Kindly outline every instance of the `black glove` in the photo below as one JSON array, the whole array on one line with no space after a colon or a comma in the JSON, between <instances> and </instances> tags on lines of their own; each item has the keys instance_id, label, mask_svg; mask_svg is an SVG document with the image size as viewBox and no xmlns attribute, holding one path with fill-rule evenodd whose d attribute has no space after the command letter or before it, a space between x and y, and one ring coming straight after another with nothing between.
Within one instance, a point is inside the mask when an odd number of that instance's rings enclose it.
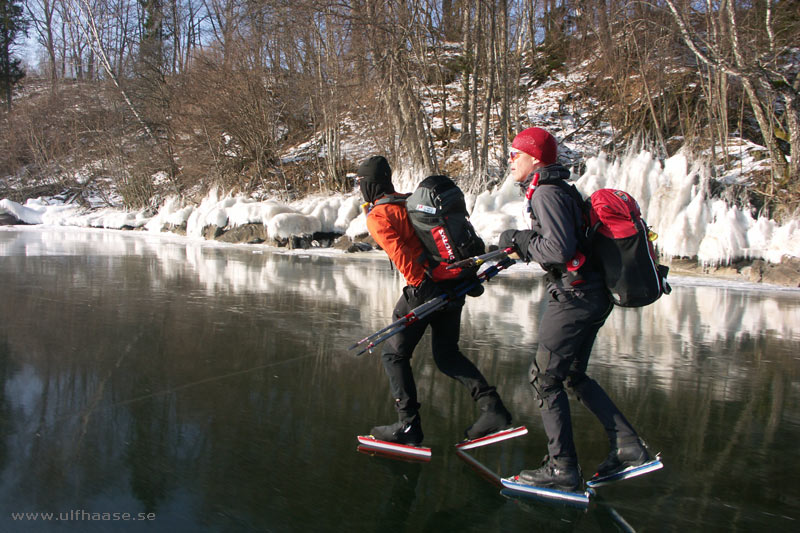
<instances>
[{"instance_id":1,"label":"black glove","mask_svg":"<svg viewBox=\"0 0 800 533\"><path fill-rule=\"evenodd\" d=\"M477 283L476 285L467 292L467 295L471 297L477 297L481 296L484 292L485 291L484 287L481 283Z\"/></svg>"},{"instance_id":2,"label":"black glove","mask_svg":"<svg viewBox=\"0 0 800 533\"><path fill-rule=\"evenodd\" d=\"M452 309L459 308L464 305L465 301L464 295L458 296L456 289L457 285L453 282L445 282L439 284L440 290L447 295L448 303L443 309Z\"/></svg>"},{"instance_id":3,"label":"black glove","mask_svg":"<svg viewBox=\"0 0 800 533\"><path fill-rule=\"evenodd\" d=\"M502 232L499 239L499 247L503 249L511 248L515 248L514 237L519 230L509 229Z\"/></svg>"},{"instance_id":4,"label":"black glove","mask_svg":"<svg viewBox=\"0 0 800 533\"><path fill-rule=\"evenodd\" d=\"M531 260L528 250L529 244L536 234L536 232L532 230L519 230L509 229L501 233L499 243L500 248L511 248L526 262Z\"/></svg>"},{"instance_id":5,"label":"black glove","mask_svg":"<svg viewBox=\"0 0 800 533\"><path fill-rule=\"evenodd\" d=\"M407 287L407 293L406 291L407 300L411 308L415 308L424 303L441 294L442 292L435 282L434 282L429 278L425 278L421 284L416 287L411 286Z\"/></svg>"},{"instance_id":6,"label":"black glove","mask_svg":"<svg viewBox=\"0 0 800 533\"><path fill-rule=\"evenodd\" d=\"M476 284L466 292L467 296L473 297L477 297L481 296L484 292L484 287L478 278L477 274L474 274L464 280L467 282L473 282Z\"/></svg>"}]
</instances>

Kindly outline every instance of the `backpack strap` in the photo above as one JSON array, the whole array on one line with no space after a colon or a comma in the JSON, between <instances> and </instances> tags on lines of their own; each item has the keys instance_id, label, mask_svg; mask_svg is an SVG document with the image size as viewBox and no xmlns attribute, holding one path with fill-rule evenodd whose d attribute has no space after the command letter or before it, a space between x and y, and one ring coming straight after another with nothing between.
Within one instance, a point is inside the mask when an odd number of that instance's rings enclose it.
<instances>
[{"instance_id":1,"label":"backpack strap","mask_svg":"<svg viewBox=\"0 0 800 533\"><path fill-rule=\"evenodd\" d=\"M371 206L369 210L373 207L380 205L393 204L405 204L407 199L412 193L395 193L397 192L387 194L374 202ZM427 260L424 254L424 246L423 249L423 254L414 260L424 266ZM389 259L390 269L394 271L394 265L391 259ZM430 273L426 267L425 273L427 277L430 277Z\"/></svg>"},{"instance_id":2,"label":"backpack strap","mask_svg":"<svg viewBox=\"0 0 800 533\"><path fill-rule=\"evenodd\" d=\"M583 221L583 228L578 228L577 235L580 247L582 252L588 253L588 244L597 228L598 224L593 227L590 226L590 204L581 194L573 184L566 182L563 177L548 177L539 180L539 185L554 185L558 187L568 195L577 205L581 213Z\"/></svg>"},{"instance_id":3,"label":"backpack strap","mask_svg":"<svg viewBox=\"0 0 800 533\"><path fill-rule=\"evenodd\" d=\"M567 271L558 275L551 273L553 280L561 279L562 283L570 285L574 287L584 283L585 267L597 269L591 254L591 241L598 226L599 222L593 227L590 226L591 222L590 212L591 206L590 202L584 198L574 185L565 181L571 175L567 169L561 167L556 169L545 168L543 174L538 177L538 186L545 185L552 185L558 187L574 201L581 213L582 225L576 229L576 236L578 240L578 249L575 256L566 265Z\"/></svg>"},{"instance_id":4,"label":"backpack strap","mask_svg":"<svg viewBox=\"0 0 800 533\"><path fill-rule=\"evenodd\" d=\"M392 193L385 195L373 203L374 206L380 205L405 203L406 199L410 196L410 193Z\"/></svg>"}]
</instances>

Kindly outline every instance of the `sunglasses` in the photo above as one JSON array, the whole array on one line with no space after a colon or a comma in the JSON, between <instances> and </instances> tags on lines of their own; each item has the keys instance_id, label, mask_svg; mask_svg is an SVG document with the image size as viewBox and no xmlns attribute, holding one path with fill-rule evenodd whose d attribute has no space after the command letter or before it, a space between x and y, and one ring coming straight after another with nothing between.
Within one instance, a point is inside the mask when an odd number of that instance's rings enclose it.
<instances>
[{"instance_id":1,"label":"sunglasses","mask_svg":"<svg viewBox=\"0 0 800 533\"><path fill-rule=\"evenodd\" d=\"M509 161L514 162L522 153L521 151L511 150L509 152Z\"/></svg>"}]
</instances>

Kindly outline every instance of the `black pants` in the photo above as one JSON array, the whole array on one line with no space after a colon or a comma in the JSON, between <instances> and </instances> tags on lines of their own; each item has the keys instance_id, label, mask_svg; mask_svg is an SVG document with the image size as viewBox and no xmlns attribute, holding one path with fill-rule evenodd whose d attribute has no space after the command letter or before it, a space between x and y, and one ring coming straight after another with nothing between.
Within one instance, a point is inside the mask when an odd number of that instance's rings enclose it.
<instances>
[{"instance_id":1,"label":"black pants","mask_svg":"<svg viewBox=\"0 0 800 533\"><path fill-rule=\"evenodd\" d=\"M382 356L382 361L389 380L391 392L400 420L409 420L417 414L420 406L417 397L417 391L411 365L413 351L430 325L433 357L439 370L464 385L474 400L495 392L495 387L489 385L484 377L474 364L461 353L458 344L460 333L461 316L463 301L451 304L443 310L437 311L407 327L400 333L387 339ZM410 312L413 307L408 300L408 287L397 302L393 314L393 320L397 320Z\"/></svg>"},{"instance_id":2,"label":"black pants","mask_svg":"<svg viewBox=\"0 0 800 533\"><path fill-rule=\"evenodd\" d=\"M540 401L540 408L544 429L548 437L548 453L552 459L565 464L577 464L577 456L573 436L569 403L565 385L573 390L580 402L596 416L606 430L612 448L636 441L638 437L633 428L599 384L585 374L591 351L598 332L614 307L604 289L583 292L551 294L539 328L539 344L535 359L530 368L530 380Z\"/></svg>"}]
</instances>

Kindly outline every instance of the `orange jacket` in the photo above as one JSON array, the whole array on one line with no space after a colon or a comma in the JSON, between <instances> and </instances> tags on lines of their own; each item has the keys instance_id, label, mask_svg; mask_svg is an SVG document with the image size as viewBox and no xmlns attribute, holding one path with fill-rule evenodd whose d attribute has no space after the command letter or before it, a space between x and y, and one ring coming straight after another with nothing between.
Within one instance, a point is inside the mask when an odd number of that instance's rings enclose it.
<instances>
[{"instance_id":1,"label":"orange jacket","mask_svg":"<svg viewBox=\"0 0 800 533\"><path fill-rule=\"evenodd\" d=\"M367 229L376 242L387 254L396 267L404 277L408 285L418 286L424 281L427 263L424 259L424 249L411 224L404 203L386 203L373 206L367 217Z\"/></svg>"}]
</instances>

